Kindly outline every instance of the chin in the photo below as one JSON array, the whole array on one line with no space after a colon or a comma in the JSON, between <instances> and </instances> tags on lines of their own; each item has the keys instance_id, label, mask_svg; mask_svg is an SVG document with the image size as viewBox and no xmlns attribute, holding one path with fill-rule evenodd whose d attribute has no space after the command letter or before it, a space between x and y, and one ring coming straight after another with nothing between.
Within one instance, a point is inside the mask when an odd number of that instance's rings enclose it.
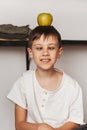
<instances>
[{"instance_id":1,"label":"chin","mask_svg":"<svg viewBox=\"0 0 87 130\"><path fill-rule=\"evenodd\" d=\"M48 71L52 69L54 67L41 67L40 69L44 71Z\"/></svg>"}]
</instances>

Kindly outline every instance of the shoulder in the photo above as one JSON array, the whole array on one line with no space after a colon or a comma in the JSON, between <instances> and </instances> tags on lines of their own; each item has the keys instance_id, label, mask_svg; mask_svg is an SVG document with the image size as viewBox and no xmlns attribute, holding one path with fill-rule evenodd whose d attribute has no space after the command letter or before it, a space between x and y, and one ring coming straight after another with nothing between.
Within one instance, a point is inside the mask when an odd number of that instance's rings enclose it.
<instances>
[{"instance_id":1,"label":"shoulder","mask_svg":"<svg viewBox=\"0 0 87 130\"><path fill-rule=\"evenodd\" d=\"M63 86L63 93L66 95L67 99L70 103L70 104L77 100L78 99L79 100L80 99L81 101L82 97L82 89L77 80L76 80L72 77L69 75L65 73L64 72L64 76L63 83L64 81Z\"/></svg>"},{"instance_id":2,"label":"shoulder","mask_svg":"<svg viewBox=\"0 0 87 130\"><path fill-rule=\"evenodd\" d=\"M34 73L34 70L30 70L26 71L23 73L22 74L22 75L16 80L19 81L29 80L27 81L31 80Z\"/></svg>"},{"instance_id":3,"label":"shoulder","mask_svg":"<svg viewBox=\"0 0 87 130\"><path fill-rule=\"evenodd\" d=\"M33 70L27 70L29 71L25 71L22 75L23 78L27 78L28 76L32 76L35 71Z\"/></svg>"},{"instance_id":4,"label":"shoulder","mask_svg":"<svg viewBox=\"0 0 87 130\"><path fill-rule=\"evenodd\" d=\"M58 70L57 68L58 73L59 71L62 76L62 80L61 84L63 85L63 88L74 90L77 89L81 89L81 88L77 80L67 73L60 69Z\"/></svg>"},{"instance_id":5,"label":"shoulder","mask_svg":"<svg viewBox=\"0 0 87 130\"><path fill-rule=\"evenodd\" d=\"M16 81L13 85L13 87L20 88L26 90L26 89L31 87L32 86L32 82L34 71L30 70L25 72L16 80Z\"/></svg>"},{"instance_id":6,"label":"shoulder","mask_svg":"<svg viewBox=\"0 0 87 130\"><path fill-rule=\"evenodd\" d=\"M75 79L66 73L64 71L64 83L67 88L68 89L72 91L72 92L81 91L81 87L76 79Z\"/></svg>"}]
</instances>

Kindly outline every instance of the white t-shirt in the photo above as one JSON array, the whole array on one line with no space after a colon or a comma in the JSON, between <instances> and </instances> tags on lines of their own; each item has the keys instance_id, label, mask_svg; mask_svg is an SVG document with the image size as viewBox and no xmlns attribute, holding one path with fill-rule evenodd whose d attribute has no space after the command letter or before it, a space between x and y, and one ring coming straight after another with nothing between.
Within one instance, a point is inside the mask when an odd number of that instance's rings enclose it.
<instances>
[{"instance_id":1,"label":"white t-shirt","mask_svg":"<svg viewBox=\"0 0 87 130\"><path fill-rule=\"evenodd\" d=\"M30 70L26 72L16 81L16 82L7 97L16 104L27 110L27 122L36 123L40 123L44 122L50 125L55 128L59 127L60 126L69 121L72 122L80 124L83 124L83 106L82 95L82 91L80 87L77 82L65 73L63 71L63 77L60 86L57 90L53 91L49 91L42 88L39 84L37 80L35 75L35 71Z\"/></svg>"}]
</instances>

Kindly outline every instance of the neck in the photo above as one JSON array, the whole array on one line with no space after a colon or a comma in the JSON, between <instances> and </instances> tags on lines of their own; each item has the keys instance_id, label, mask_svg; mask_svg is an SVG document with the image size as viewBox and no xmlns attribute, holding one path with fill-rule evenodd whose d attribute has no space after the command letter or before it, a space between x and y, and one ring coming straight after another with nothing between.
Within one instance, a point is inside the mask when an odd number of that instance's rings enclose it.
<instances>
[{"instance_id":1,"label":"neck","mask_svg":"<svg viewBox=\"0 0 87 130\"><path fill-rule=\"evenodd\" d=\"M49 70L40 70L36 69L36 73L37 77L44 78L44 79L47 78L51 77L55 72L56 70L53 68Z\"/></svg>"},{"instance_id":2,"label":"neck","mask_svg":"<svg viewBox=\"0 0 87 130\"><path fill-rule=\"evenodd\" d=\"M37 68L36 73L36 77L41 87L48 90L52 91L57 89L60 84L62 77L62 73L57 71L53 68L54 69L52 69L48 71L49 70L45 71L39 70Z\"/></svg>"}]
</instances>

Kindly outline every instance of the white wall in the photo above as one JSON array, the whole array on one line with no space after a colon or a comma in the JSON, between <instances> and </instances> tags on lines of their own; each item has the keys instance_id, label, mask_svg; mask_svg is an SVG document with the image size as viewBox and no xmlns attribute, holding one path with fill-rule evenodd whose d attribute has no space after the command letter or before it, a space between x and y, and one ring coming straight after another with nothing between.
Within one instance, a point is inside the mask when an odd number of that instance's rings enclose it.
<instances>
[{"instance_id":1,"label":"white wall","mask_svg":"<svg viewBox=\"0 0 87 130\"><path fill-rule=\"evenodd\" d=\"M26 64L25 52L25 48L19 47L18 48L14 47L15 48L11 47L9 48L1 47L0 50L0 130L15 130L13 129L14 119L13 114L14 116L13 109L14 111L13 106L13 104L9 101L8 101L6 97L8 92L9 92L12 86L13 82L15 82L15 81L22 73L23 72L26 70L26 66L25 62Z\"/></svg>"},{"instance_id":2,"label":"white wall","mask_svg":"<svg viewBox=\"0 0 87 130\"><path fill-rule=\"evenodd\" d=\"M50 12L53 16L53 25L61 32L63 39L87 39L87 25L86 27L87 21L87 0L51 0L52 1L48 0L0 0L0 24L7 23L5 24L9 23L19 25L24 25L29 24L31 28L34 28L37 24L37 17L39 13L44 12Z\"/></svg>"},{"instance_id":3,"label":"white wall","mask_svg":"<svg viewBox=\"0 0 87 130\"><path fill-rule=\"evenodd\" d=\"M54 0L36 0L38 1L30 0L0 0L0 24L7 24L22 25L20 26L29 24L31 29L37 26L37 15L42 12L50 12L53 16L53 25L61 32L62 38L63 39L83 40L87 40L87 0ZM0 130L14 130L14 116L13 109L14 105L9 101L7 100L6 96L10 89L11 89L12 85L17 78L24 72L26 67L25 54L25 49L21 47L17 48L18 47L12 47L8 48L4 47L0 47ZM85 116L85 120L87 123L87 114L86 101L87 95L86 97L87 87L87 78L86 80L87 74L87 46L82 46L78 45L80 46L68 46L64 47L64 51L63 56L60 60L56 65L58 68L58 66L62 68L68 73L72 76L77 79L82 88L83 92L84 104ZM32 65L31 68L33 68Z\"/></svg>"}]
</instances>

